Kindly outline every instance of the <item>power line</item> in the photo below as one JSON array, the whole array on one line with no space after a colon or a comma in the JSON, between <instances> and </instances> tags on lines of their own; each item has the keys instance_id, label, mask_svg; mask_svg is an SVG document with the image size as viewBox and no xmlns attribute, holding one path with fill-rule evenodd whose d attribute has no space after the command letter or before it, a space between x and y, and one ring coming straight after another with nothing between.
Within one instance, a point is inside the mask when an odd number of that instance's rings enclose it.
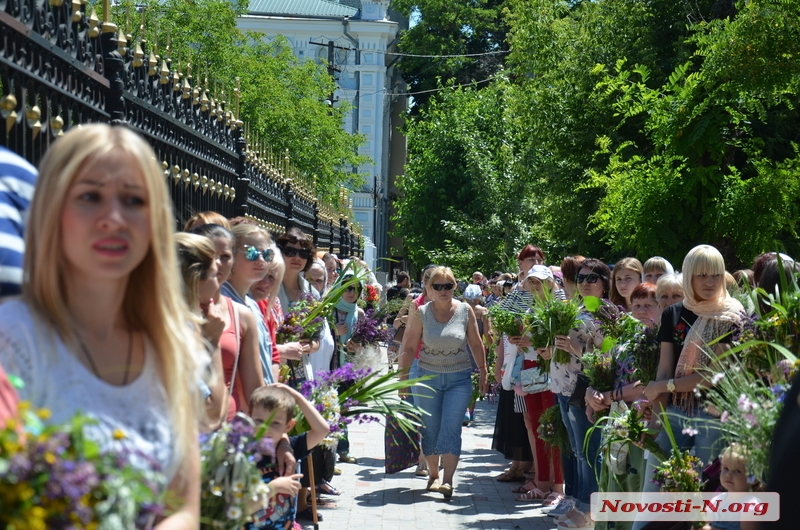
<instances>
[{"instance_id":1,"label":"power line","mask_svg":"<svg viewBox=\"0 0 800 530\"><path fill-rule=\"evenodd\" d=\"M421 94L437 92L449 89L454 89L468 87L477 84L482 84L503 77L502 73L485 79L462 84L458 85L441 87L434 89L425 90L413 92L399 93L388 93L384 96L411 96ZM374 92L365 94L361 94L362 96L378 94L382 92L386 92L386 88Z\"/></svg>"},{"instance_id":2,"label":"power line","mask_svg":"<svg viewBox=\"0 0 800 530\"><path fill-rule=\"evenodd\" d=\"M468 54L437 55L410 54L387 51L370 49L362 49L358 48L357 51L369 53L376 53L403 57L428 58L452 58L475 57L491 55L506 54L510 53L510 50L500 50L480 53Z\"/></svg>"}]
</instances>

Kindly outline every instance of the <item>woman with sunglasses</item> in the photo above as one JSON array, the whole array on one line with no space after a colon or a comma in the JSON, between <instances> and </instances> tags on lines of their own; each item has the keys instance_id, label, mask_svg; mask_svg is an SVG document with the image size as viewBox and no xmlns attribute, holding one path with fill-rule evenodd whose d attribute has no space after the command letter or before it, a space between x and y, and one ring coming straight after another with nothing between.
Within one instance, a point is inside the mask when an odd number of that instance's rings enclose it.
<instances>
[{"instance_id":1,"label":"woman with sunglasses","mask_svg":"<svg viewBox=\"0 0 800 530\"><path fill-rule=\"evenodd\" d=\"M402 375L411 366L419 340L424 342L419 358L419 376L433 376L416 390L421 398L419 405L428 415L423 416L421 429L422 447L427 459L429 474L427 490L442 493L445 499L451 498L453 491L453 478L460 457L463 414L470 402L472 393L471 373L472 366L466 346L468 344L480 372L479 381L480 393L485 393L487 382L486 360L474 312L468 304L454 300L455 278L451 270L445 267L435 267L431 274L432 301L425 304L410 319L404 339L399 365ZM439 458L441 454L444 471L443 478L439 479Z\"/></svg>"},{"instance_id":2,"label":"woman with sunglasses","mask_svg":"<svg viewBox=\"0 0 800 530\"><path fill-rule=\"evenodd\" d=\"M583 308L579 315L581 324L567 335L556 336L554 347L570 353L570 361L566 363L551 362L551 389L557 396L564 422L567 428L571 450L576 457L572 483L577 486L573 489L575 500L565 499L555 510L559 528L592 528L593 524L589 514L591 493L597 492L595 469L600 445L599 429L593 431L589 441L588 450L584 450L586 435L592 426L586 414L585 388L576 388L578 376L583 370L579 360L582 355L602 345L602 337L597 327L593 323L593 316ZM607 265L596 259L589 258L582 261L575 279L579 298L593 296L599 298L607 298L610 286L610 271ZM578 393L572 400L573 393Z\"/></svg>"},{"instance_id":3,"label":"woman with sunglasses","mask_svg":"<svg viewBox=\"0 0 800 530\"><path fill-rule=\"evenodd\" d=\"M224 417L229 422L238 411L247 412L248 399L253 390L264 384L263 371L260 354L260 340L256 317L252 313L247 306L235 302L228 296L222 295L222 288L231 276L235 243L235 235L221 225L208 224L195 227L191 233L207 237L215 248L216 287L200 300L200 304L204 311L214 308L218 308L224 327L219 343L224 382L228 390L232 388L231 399L225 406ZM240 271L245 268L242 264Z\"/></svg>"},{"instance_id":4,"label":"woman with sunglasses","mask_svg":"<svg viewBox=\"0 0 800 530\"><path fill-rule=\"evenodd\" d=\"M197 429L203 414L202 396L194 384L210 360L191 322L191 313L182 294L174 242L172 206L161 168L151 147L130 129L92 123L69 131L50 146L42 160L26 233L23 296L0 305L0 362L8 373L20 377L26 385L18 392L34 409L46 408L54 425L67 423L81 410L95 421L84 425L84 434L104 452L115 452L136 467L157 466L170 482L168 514L155 528L188 530L199 528L200 470Z\"/></svg>"}]
</instances>

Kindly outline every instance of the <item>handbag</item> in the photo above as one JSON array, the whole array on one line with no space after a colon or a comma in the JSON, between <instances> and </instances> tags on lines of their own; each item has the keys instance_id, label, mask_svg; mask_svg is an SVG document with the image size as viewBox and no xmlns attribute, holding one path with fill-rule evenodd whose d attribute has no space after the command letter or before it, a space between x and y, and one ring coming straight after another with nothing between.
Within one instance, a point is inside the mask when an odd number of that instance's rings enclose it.
<instances>
[{"instance_id":1,"label":"handbag","mask_svg":"<svg viewBox=\"0 0 800 530\"><path fill-rule=\"evenodd\" d=\"M578 373L575 389L568 401L568 404L580 408L585 408L585 393L589 386L589 378L583 373Z\"/></svg>"},{"instance_id":2,"label":"handbag","mask_svg":"<svg viewBox=\"0 0 800 530\"><path fill-rule=\"evenodd\" d=\"M512 390L514 386L513 373L518 351L517 346L508 342L507 338L505 335L503 339L504 350L504 354L501 372L501 383L504 390Z\"/></svg>"},{"instance_id":3,"label":"handbag","mask_svg":"<svg viewBox=\"0 0 800 530\"><path fill-rule=\"evenodd\" d=\"M384 439L385 459L385 474L395 474L416 465L419 461L420 449L420 435L418 431L403 432L395 419L387 416Z\"/></svg>"},{"instance_id":4,"label":"handbag","mask_svg":"<svg viewBox=\"0 0 800 530\"><path fill-rule=\"evenodd\" d=\"M532 394L541 392L548 390L550 381L549 372L542 372L538 366L521 370L520 375L520 380L522 389L525 393Z\"/></svg>"}]
</instances>

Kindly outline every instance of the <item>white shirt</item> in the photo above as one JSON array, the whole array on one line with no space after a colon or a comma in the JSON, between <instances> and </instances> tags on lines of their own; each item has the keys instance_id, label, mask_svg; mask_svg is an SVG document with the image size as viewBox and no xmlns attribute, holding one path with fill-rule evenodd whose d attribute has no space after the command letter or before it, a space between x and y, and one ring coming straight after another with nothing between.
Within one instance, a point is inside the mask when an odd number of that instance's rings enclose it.
<instances>
[{"instance_id":1,"label":"white shirt","mask_svg":"<svg viewBox=\"0 0 800 530\"><path fill-rule=\"evenodd\" d=\"M14 300L0 305L0 363L7 372L21 378L26 385L19 391L20 399L29 401L33 407L49 409L51 416L47 423L66 424L79 411L95 419L99 423L84 427L87 438L97 442L101 451L134 451L129 460L135 467L148 468L148 458L157 462L170 481L175 472L174 451L174 438L166 393L159 377L156 356L151 345L146 341L144 366L138 377L125 386L113 386L98 378L71 353L57 334L39 318L34 316L28 306L20 300ZM114 431L121 431L125 438L115 440Z\"/></svg>"}]
</instances>

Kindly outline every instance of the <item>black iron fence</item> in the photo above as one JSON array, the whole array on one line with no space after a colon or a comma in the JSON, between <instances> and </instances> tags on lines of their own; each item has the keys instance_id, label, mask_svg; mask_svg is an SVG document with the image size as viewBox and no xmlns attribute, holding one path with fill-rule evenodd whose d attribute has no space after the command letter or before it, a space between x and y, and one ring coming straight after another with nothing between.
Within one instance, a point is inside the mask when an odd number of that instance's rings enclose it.
<instances>
[{"instance_id":1,"label":"black iron fence","mask_svg":"<svg viewBox=\"0 0 800 530\"><path fill-rule=\"evenodd\" d=\"M143 40L129 50L125 36L111 23L102 21L80 0L0 0L0 115L3 128L0 143L37 165L49 145L70 128L89 122L125 123L147 139L160 161L173 198L178 227L196 212L213 210L227 217L251 216L276 236L293 226L312 237L316 247L343 255L362 254L361 237L347 224L346 204L322 205L289 168L288 154L277 158L261 149L248 147L241 122L233 112L209 93L208 86L192 85L191 73L183 74L175 70L168 59L158 57Z\"/></svg>"}]
</instances>

